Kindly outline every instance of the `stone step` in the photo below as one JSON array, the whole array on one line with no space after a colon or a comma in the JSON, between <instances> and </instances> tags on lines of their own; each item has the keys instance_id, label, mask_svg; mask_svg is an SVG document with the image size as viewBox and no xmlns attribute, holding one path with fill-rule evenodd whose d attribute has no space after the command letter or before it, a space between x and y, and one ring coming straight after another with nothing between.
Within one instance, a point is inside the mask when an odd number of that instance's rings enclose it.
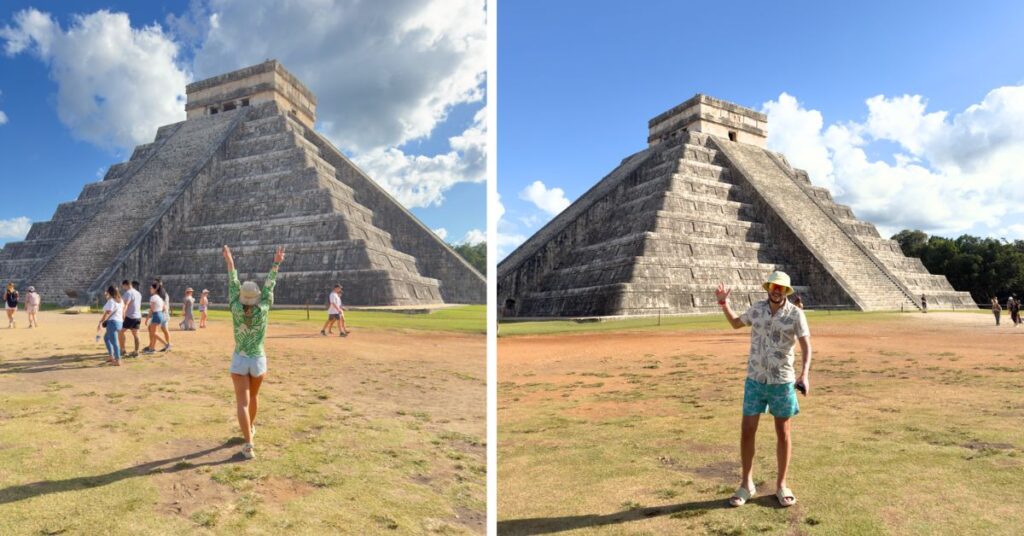
<instances>
[{"instance_id":1,"label":"stone step","mask_svg":"<svg viewBox=\"0 0 1024 536\"><path fill-rule=\"evenodd\" d=\"M382 304L405 305L443 303L437 279L413 276L405 272L399 273L373 269L341 270L290 271L284 265L276 280L275 304L303 305L310 304L311 311L316 311L318 306L326 309L327 294L336 282L345 286L344 299L345 305L378 305ZM217 273L199 274L167 274L162 276L165 285L172 294L172 302L180 302L184 288L190 286L199 291L204 288L210 289L211 303L222 304L227 301L227 275L223 270ZM240 281L252 280L262 287L269 267L268 262L263 268L252 272L239 272Z\"/></svg>"},{"instance_id":2,"label":"stone step","mask_svg":"<svg viewBox=\"0 0 1024 536\"><path fill-rule=\"evenodd\" d=\"M172 247L181 248L191 245L197 247L216 247L226 244L264 243L264 236L278 237L289 242L319 241L342 236L370 241L375 244L384 245L392 243L390 235L381 229L347 219L343 214L329 213L323 213L299 217L291 216L263 219L259 227L252 226L250 220L232 223L200 225L185 227L172 243Z\"/></svg>"},{"instance_id":3,"label":"stone step","mask_svg":"<svg viewBox=\"0 0 1024 536\"><path fill-rule=\"evenodd\" d=\"M692 234L702 236L716 236L736 238L749 242L765 242L765 225L758 222L735 220L725 220L714 215L688 214L677 212L657 211L656 216L656 224L649 229L656 232L664 231L680 234Z\"/></svg>"},{"instance_id":4,"label":"stone step","mask_svg":"<svg viewBox=\"0 0 1024 536\"><path fill-rule=\"evenodd\" d=\"M277 246L284 245L288 256L288 269L292 271L314 271L329 266L339 269L358 269L363 268L404 271L419 276L414 257L391 249L382 248L363 240L337 240L312 243L286 243L279 240L258 244L242 244L232 247L238 269L243 271L256 270L265 264ZM223 267L221 248L170 249L161 259L158 270L162 273L216 272Z\"/></svg>"},{"instance_id":5,"label":"stone step","mask_svg":"<svg viewBox=\"0 0 1024 536\"><path fill-rule=\"evenodd\" d=\"M219 164L221 178L226 179L283 171L304 169L312 164L307 157L307 153L300 148L294 146L285 149L249 156L221 160Z\"/></svg>"}]
</instances>

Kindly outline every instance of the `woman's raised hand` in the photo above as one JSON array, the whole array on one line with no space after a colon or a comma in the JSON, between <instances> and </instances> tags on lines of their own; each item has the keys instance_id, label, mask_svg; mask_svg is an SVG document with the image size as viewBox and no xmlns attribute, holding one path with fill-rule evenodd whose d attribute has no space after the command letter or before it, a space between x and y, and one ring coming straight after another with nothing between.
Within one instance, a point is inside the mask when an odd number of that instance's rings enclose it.
<instances>
[{"instance_id":1,"label":"woman's raised hand","mask_svg":"<svg viewBox=\"0 0 1024 536\"><path fill-rule=\"evenodd\" d=\"M275 253L274 262L276 263L280 263L284 260L285 256L285 250L283 246L278 246Z\"/></svg>"}]
</instances>

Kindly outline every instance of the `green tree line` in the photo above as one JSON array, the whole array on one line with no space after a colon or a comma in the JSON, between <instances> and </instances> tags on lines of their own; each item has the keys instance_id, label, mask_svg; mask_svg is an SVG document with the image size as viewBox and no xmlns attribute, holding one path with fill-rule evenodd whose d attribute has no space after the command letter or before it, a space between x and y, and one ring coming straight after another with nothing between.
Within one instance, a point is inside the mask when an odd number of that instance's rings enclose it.
<instances>
[{"instance_id":1,"label":"green tree line","mask_svg":"<svg viewBox=\"0 0 1024 536\"><path fill-rule=\"evenodd\" d=\"M486 242L482 242L474 245L466 244L452 245L452 248L480 273L486 276L486 269L487 255Z\"/></svg>"},{"instance_id":2,"label":"green tree line","mask_svg":"<svg viewBox=\"0 0 1024 536\"><path fill-rule=\"evenodd\" d=\"M905 256L918 257L931 273L944 275L955 289L970 292L975 302L985 304L996 296L1002 304L1009 295L1024 296L1024 240L1008 241L964 235L954 239L928 235L920 230L904 230L891 237L898 242Z\"/></svg>"}]
</instances>

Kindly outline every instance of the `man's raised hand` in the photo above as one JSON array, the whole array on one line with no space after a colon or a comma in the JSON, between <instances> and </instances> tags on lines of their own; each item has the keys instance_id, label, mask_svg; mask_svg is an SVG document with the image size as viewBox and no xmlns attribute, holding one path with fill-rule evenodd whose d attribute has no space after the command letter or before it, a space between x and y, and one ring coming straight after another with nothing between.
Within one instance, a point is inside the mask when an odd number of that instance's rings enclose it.
<instances>
[{"instance_id":1,"label":"man's raised hand","mask_svg":"<svg viewBox=\"0 0 1024 536\"><path fill-rule=\"evenodd\" d=\"M719 302L725 301L731 293L731 288L725 286L724 283L720 283L715 292L716 297Z\"/></svg>"}]
</instances>

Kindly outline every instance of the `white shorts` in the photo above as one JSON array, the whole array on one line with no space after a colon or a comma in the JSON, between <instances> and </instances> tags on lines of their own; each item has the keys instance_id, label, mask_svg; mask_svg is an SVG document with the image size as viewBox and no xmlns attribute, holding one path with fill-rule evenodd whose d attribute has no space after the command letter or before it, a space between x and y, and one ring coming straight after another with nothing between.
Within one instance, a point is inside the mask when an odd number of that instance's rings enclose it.
<instances>
[{"instance_id":1,"label":"white shorts","mask_svg":"<svg viewBox=\"0 0 1024 536\"><path fill-rule=\"evenodd\" d=\"M232 362L230 368L231 374L247 375L253 377L259 377L264 375L267 370L267 360L265 356L257 357L250 357L237 353L233 353Z\"/></svg>"}]
</instances>

